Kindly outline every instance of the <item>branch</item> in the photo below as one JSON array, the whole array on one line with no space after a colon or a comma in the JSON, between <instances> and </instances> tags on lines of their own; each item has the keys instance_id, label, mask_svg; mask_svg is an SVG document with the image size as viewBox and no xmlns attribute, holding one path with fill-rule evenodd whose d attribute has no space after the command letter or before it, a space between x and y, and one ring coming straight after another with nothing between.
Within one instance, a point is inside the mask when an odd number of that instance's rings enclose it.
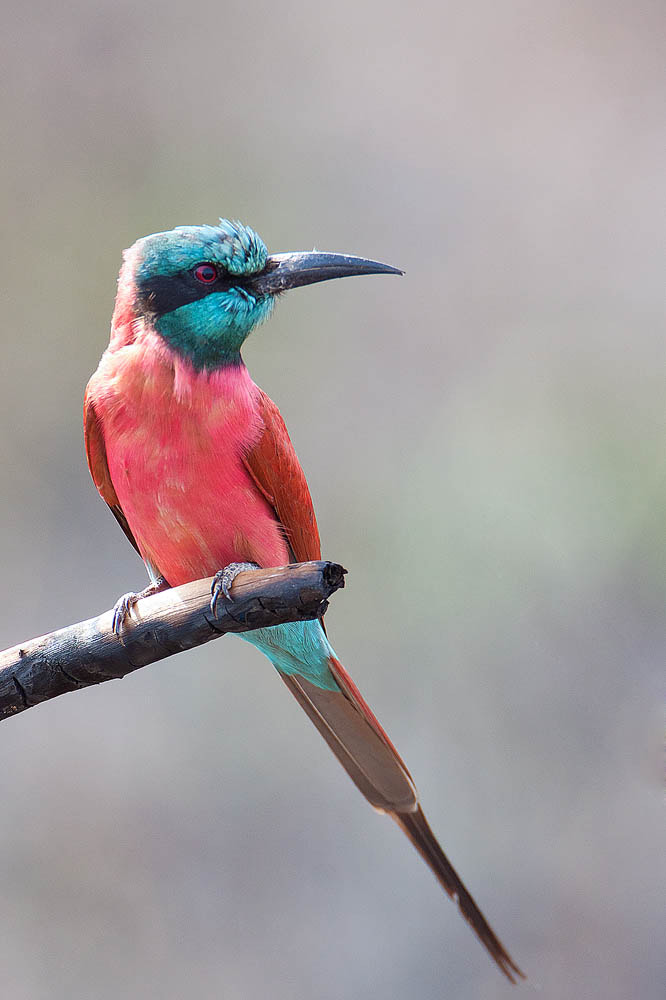
<instances>
[{"instance_id":1,"label":"branch","mask_svg":"<svg viewBox=\"0 0 666 1000\"><path fill-rule=\"evenodd\" d=\"M211 579L197 581L139 600L118 637L112 631L112 611L31 640L0 653L0 720L62 694L123 676L150 663L209 641L229 632L239 632L295 621L314 619L323 615L328 607L327 597L344 585L345 570L336 563L314 561L277 568L241 572L231 587L232 602L220 597L215 618L210 609Z\"/></svg>"}]
</instances>

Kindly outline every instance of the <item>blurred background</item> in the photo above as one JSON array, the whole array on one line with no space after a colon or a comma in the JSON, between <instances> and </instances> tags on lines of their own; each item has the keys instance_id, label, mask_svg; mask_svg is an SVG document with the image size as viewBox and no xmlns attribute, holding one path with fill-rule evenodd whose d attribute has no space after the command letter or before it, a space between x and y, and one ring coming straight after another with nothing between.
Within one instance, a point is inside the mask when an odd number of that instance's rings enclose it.
<instances>
[{"instance_id":1,"label":"blurred background","mask_svg":"<svg viewBox=\"0 0 666 1000\"><path fill-rule=\"evenodd\" d=\"M349 568L347 589L335 597L327 621L334 645L415 773L429 818L451 858L540 998L657 998L663 981L662 671L665 652L666 393L662 248L657 224L663 189L663 8L658 2L399 2L135 4L121 0L56 4L6 5L0 63L5 144L0 166L4 239L0 454L2 647L108 609L122 591L144 586L144 570L93 488L82 451L81 404L85 384L106 344L121 250L146 233L227 216L253 225L273 250L324 248L376 257L406 269L406 278L335 282L291 293L245 347L252 376L279 403L312 487L326 555ZM504 998L513 994L424 865L390 822L372 813L260 654L232 637L111 683L54 701L4 723L0 735L0 960L4 995L11 1000L150 998Z\"/></svg>"}]
</instances>

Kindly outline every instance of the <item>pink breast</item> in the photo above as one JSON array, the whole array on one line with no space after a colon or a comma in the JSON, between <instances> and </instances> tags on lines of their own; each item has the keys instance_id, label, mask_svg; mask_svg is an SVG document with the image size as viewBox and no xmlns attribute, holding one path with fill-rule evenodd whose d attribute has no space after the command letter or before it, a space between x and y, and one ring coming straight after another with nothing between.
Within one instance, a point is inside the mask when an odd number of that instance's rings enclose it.
<instances>
[{"instance_id":1,"label":"pink breast","mask_svg":"<svg viewBox=\"0 0 666 1000\"><path fill-rule=\"evenodd\" d=\"M141 553L173 586L209 575L231 562L252 561L264 566L285 564L290 559L281 529L270 506L257 489L243 463L243 457L261 435L262 425L256 409L256 388L244 366L219 370L213 373L196 373L190 366L142 339L108 357L115 371L105 373L105 391L101 404L108 465L113 484Z\"/></svg>"}]
</instances>

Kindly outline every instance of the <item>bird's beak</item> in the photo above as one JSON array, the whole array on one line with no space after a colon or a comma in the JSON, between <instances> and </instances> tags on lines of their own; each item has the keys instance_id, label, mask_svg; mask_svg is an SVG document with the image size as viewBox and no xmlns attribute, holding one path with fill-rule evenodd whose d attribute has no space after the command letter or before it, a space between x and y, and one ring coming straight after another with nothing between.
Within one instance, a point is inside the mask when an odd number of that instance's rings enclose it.
<instances>
[{"instance_id":1,"label":"bird's beak","mask_svg":"<svg viewBox=\"0 0 666 1000\"><path fill-rule=\"evenodd\" d=\"M404 274L401 270L385 264L364 258L335 253L303 252L287 252L269 255L265 268L258 274L247 277L244 283L248 290L257 295L273 295L299 286L347 276L374 274Z\"/></svg>"}]
</instances>

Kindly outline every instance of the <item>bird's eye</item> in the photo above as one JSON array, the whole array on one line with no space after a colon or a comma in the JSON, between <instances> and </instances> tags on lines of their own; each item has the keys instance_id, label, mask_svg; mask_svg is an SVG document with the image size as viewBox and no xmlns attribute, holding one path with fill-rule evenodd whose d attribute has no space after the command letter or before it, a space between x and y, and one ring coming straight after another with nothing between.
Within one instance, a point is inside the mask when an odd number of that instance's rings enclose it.
<instances>
[{"instance_id":1,"label":"bird's eye","mask_svg":"<svg viewBox=\"0 0 666 1000\"><path fill-rule=\"evenodd\" d=\"M217 279L218 275L217 268L213 265L206 263L204 263L197 266L194 271L195 278L200 282L206 284L211 284Z\"/></svg>"}]
</instances>

